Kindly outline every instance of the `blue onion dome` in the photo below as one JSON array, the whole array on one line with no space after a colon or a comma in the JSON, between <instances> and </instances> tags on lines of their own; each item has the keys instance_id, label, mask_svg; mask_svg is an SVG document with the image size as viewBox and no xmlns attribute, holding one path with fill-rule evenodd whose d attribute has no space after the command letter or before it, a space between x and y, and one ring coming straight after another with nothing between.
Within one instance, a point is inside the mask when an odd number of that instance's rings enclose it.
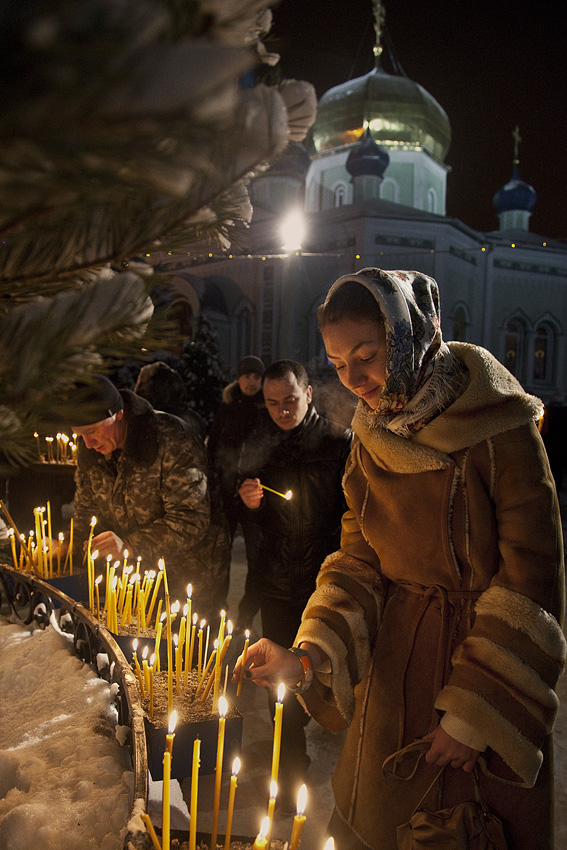
<instances>
[{"instance_id":1,"label":"blue onion dome","mask_svg":"<svg viewBox=\"0 0 567 850\"><path fill-rule=\"evenodd\" d=\"M509 182L498 191L494 196L492 201L497 213L520 210L531 211L536 203L537 197L535 190L520 178L518 166L514 165L513 174Z\"/></svg>"},{"instance_id":2,"label":"blue onion dome","mask_svg":"<svg viewBox=\"0 0 567 850\"><path fill-rule=\"evenodd\" d=\"M360 142L354 146L347 159L346 164L346 170L353 177L366 175L370 175L382 178L390 160L388 152L382 147L375 142L369 129L367 128Z\"/></svg>"},{"instance_id":3,"label":"blue onion dome","mask_svg":"<svg viewBox=\"0 0 567 850\"><path fill-rule=\"evenodd\" d=\"M311 132L314 146L317 152L339 147L357 142L363 136L364 128L368 127L373 139L387 149L427 149L437 160L444 161L450 145L451 131L448 116L440 105L423 87L406 77L386 73L377 62L375 68L365 75L332 88L323 95L318 104L317 117Z\"/></svg>"}]
</instances>

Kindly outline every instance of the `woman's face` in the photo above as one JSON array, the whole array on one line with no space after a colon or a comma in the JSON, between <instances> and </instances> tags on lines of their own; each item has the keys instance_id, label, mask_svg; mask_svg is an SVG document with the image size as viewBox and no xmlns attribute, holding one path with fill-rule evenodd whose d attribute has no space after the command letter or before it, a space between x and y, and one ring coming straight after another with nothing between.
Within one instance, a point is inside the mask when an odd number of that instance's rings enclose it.
<instances>
[{"instance_id":1,"label":"woman's face","mask_svg":"<svg viewBox=\"0 0 567 850\"><path fill-rule=\"evenodd\" d=\"M323 337L328 359L335 367L340 380L344 386L361 398L374 410L377 406L385 383L386 355L386 340L384 328L381 323L368 319L353 320L355 319L345 319L326 325L323 330Z\"/></svg>"}]
</instances>

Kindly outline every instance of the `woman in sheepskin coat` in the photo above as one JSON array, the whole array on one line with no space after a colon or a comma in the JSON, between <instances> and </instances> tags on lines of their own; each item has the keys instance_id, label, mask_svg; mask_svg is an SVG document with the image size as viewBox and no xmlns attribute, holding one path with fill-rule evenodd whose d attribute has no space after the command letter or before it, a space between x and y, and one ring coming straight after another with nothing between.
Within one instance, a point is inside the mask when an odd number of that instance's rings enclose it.
<instances>
[{"instance_id":1,"label":"woman in sheepskin coat","mask_svg":"<svg viewBox=\"0 0 567 850\"><path fill-rule=\"evenodd\" d=\"M340 549L325 560L294 645L308 654L303 658L263 640L248 650L249 677L260 685L282 678L300 692L306 709L323 725L335 731L348 726L347 737L333 781L336 805L329 828L339 850L396 850L396 828L407 821L441 767L446 768L422 804L430 812L474 799L473 767L490 809L503 820L512 850L553 850L553 769L550 737L558 705L554 688L565 661L565 642L561 628L564 604L564 574L561 528L555 488L536 422L542 407L486 350L465 343L444 343L441 338L437 284L419 273L367 269L336 281L318 315L327 353L342 382L360 398L353 421L355 436L343 483L349 509L344 516ZM399 751L419 740L405 755Z\"/></svg>"}]
</instances>

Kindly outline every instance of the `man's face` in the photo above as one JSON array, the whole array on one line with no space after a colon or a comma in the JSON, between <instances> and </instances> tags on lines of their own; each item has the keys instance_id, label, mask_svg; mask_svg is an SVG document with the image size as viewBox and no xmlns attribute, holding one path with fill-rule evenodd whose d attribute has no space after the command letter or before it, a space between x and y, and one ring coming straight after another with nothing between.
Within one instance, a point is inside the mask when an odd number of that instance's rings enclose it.
<instances>
[{"instance_id":1,"label":"man's face","mask_svg":"<svg viewBox=\"0 0 567 850\"><path fill-rule=\"evenodd\" d=\"M261 389L261 375L254 372L242 374L237 380L241 391L245 396L253 396Z\"/></svg>"},{"instance_id":2,"label":"man's face","mask_svg":"<svg viewBox=\"0 0 567 850\"><path fill-rule=\"evenodd\" d=\"M290 430L301 424L307 412L312 396L312 387L303 388L298 384L297 377L291 372L280 379L265 379L263 386L263 391L266 407L274 423L282 430Z\"/></svg>"},{"instance_id":3,"label":"man's face","mask_svg":"<svg viewBox=\"0 0 567 850\"><path fill-rule=\"evenodd\" d=\"M82 437L86 447L97 451L106 456L110 455L114 450L123 448L125 439L126 429L123 417L124 411L122 410L105 419L87 426L78 426L73 428L74 433Z\"/></svg>"}]
</instances>

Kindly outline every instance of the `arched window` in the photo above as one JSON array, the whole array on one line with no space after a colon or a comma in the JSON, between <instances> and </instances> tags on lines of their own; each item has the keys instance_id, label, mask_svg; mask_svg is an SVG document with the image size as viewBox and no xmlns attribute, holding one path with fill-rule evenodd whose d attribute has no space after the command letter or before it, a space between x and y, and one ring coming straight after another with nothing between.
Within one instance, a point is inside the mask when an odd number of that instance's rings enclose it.
<instances>
[{"instance_id":1,"label":"arched window","mask_svg":"<svg viewBox=\"0 0 567 850\"><path fill-rule=\"evenodd\" d=\"M246 308L238 312L237 321L237 347L239 359L246 355L253 350L253 318L250 309Z\"/></svg>"},{"instance_id":2,"label":"arched window","mask_svg":"<svg viewBox=\"0 0 567 850\"><path fill-rule=\"evenodd\" d=\"M380 197L385 200L397 203L399 202L399 185L396 181L389 177L384 177L380 187Z\"/></svg>"},{"instance_id":3,"label":"arched window","mask_svg":"<svg viewBox=\"0 0 567 850\"><path fill-rule=\"evenodd\" d=\"M551 328L544 324L537 326L534 338L533 365L533 379L539 381L548 381L551 376L551 366L553 343L553 333Z\"/></svg>"},{"instance_id":4,"label":"arched window","mask_svg":"<svg viewBox=\"0 0 567 850\"><path fill-rule=\"evenodd\" d=\"M347 196L346 185L343 183L338 183L334 188L334 207L338 207L343 206L346 202L346 194Z\"/></svg>"},{"instance_id":5,"label":"arched window","mask_svg":"<svg viewBox=\"0 0 567 850\"><path fill-rule=\"evenodd\" d=\"M427 211L433 213L437 213L437 193L433 188L429 188L427 192Z\"/></svg>"},{"instance_id":6,"label":"arched window","mask_svg":"<svg viewBox=\"0 0 567 850\"><path fill-rule=\"evenodd\" d=\"M511 320L506 324L505 341L505 365L512 374L521 379L521 377L524 343L524 329L521 323L517 320Z\"/></svg>"},{"instance_id":7,"label":"arched window","mask_svg":"<svg viewBox=\"0 0 567 850\"><path fill-rule=\"evenodd\" d=\"M453 315L452 340L457 341L466 341L467 315L463 306L458 306L454 311Z\"/></svg>"}]
</instances>

